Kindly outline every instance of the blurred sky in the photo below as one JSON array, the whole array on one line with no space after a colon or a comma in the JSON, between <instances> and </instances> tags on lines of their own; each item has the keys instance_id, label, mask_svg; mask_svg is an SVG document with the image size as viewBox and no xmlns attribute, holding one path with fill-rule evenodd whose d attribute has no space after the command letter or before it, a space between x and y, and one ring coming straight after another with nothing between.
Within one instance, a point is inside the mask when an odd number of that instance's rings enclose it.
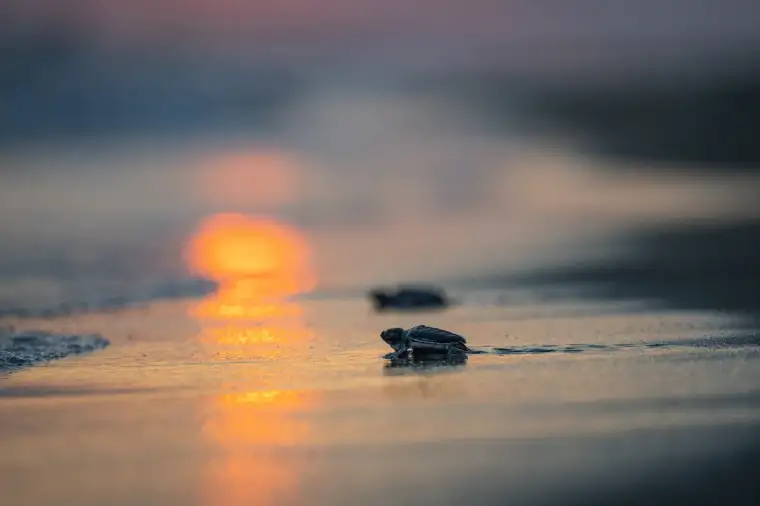
<instances>
[{"instance_id":1,"label":"blurred sky","mask_svg":"<svg viewBox=\"0 0 760 506\"><path fill-rule=\"evenodd\" d=\"M532 74L601 76L634 70L670 74L741 61L758 48L758 3L750 0L572 0L500 0L445 0L418 2L359 0L290 1L198 0L116 1L77 0L5 0L0 4L1 40L12 42L40 36L67 38L75 51L91 53L124 51L155 57L159 55L188 55L195 60L230 58L248 63L289 60L305 66L316 56L326 61L383 66L383 72L416 69L423 65L450 67L487 65Z\"/></svg>"},{"instance_id":2,"label":"blurred sky","mask_svg":"<svg viewBox=\"0 0 760 506\"><path fill-rule=\"evenodd\" d=\"M353 1L133 0L0 0L0 229L6 241L0 271L16 273L65 258L138 257L142 267L175 263L184 236L199 219L215 212L240 212L278 217L305 229L315 243L324 279L348 283L444 277L452 273L496 272L553 258L601 258L619 246L608 234L654 225L674 227L757 220L759 152L753 123L760 108L756 86L760 81L760 3L749 0L524 0ZM164 251L138 255L137 248ZM608 236L605 246L591 239Z\"/></svg>"},{"instance_id":3,"label":"blurred sky","mask_svg":"<svg viewBox=\"0 0 760 506\"><path fill-rule=\"evenodd\" d=\"M402 51L433 46L447 50L459 47L488 49L490 45L521 43L552 46L553 50L569 50L595 41L621 42L668 51L667 44L678 44L679 50L699 57L701 48L725 50L757 43L756 19L758 6L750 0L640 0L635 2L623 0L500 0L444 0L417 2L357 0L290 1L200 0L116 0L108 2L93 0L3 0L2 9L6 37L67 24L95 44L150 46L157 43L211 48L230 44L240 50L253 53L278 46L297 48L308 53L321 43L333 53L348 53L357 47L389 47Z\"/></svg>"},{"instance_id":4,"label":"blurred sky","mask_svg":"<svg viewBox=\"0 0 760 506\"><path fill-rule=\"evenodd\" d=\"M283 109L317 87L380 86L434 76L436 88L486 72L507 82L507 88L561 87L568 89L584 84L656 83L683 88L758 68L760 41L758 3L748 0L599 0L477 1L445 0L412 4L399 1L342 0L269 2L234 0L143 1L45 0L0 1L0 92L0 142L7 148L39 138L173 133L202 129L206 135L223 127L235 129L242 123L266 130ZM480 91L471 89L457 99L477 100Z\"/></svg>"}]
</instances>

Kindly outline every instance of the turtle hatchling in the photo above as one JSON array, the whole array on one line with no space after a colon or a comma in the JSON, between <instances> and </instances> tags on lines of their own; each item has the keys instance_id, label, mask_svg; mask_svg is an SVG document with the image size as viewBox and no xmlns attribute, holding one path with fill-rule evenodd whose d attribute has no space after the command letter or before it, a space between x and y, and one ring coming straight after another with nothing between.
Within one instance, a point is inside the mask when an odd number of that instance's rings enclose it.
<instances>
[{"instance_id":1,"label":"turtle hatchling","mask_svg":"<svg viewBox=\"0 0 760 506\"><path fill-rule=\"evenodd\" d=\"M419 358L427 356L446 356L446 357L476 353L466 345L466 339L462 336L449 331L423 325L418 325L408 329L398 328L391 328L381 331L380 338L391 347L394 351L384 356L384 358L394 360L412 357Z\"/></svg>"}]
</instances>

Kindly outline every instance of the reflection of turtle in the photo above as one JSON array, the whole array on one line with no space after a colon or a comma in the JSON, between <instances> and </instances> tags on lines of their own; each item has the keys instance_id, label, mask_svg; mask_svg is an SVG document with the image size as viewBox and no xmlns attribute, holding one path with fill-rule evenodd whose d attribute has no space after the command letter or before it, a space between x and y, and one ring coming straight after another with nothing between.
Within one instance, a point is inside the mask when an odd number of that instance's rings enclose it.
<instances>
[{"instance_id":1,"label":"reflection of turtle","mask_svg":"<svg viewBox=\"0 0 760 506\"><path fill-rule=\"evenodd\" d=\"M448 355L425 355L421 357L399 358L391 358L385 363L383 375L395 375L406 374L409 370L420 373L427 372L440 371L444 369L449 370L458 366L463 366L467 364L468 357L465 353Z\"/></svg>"},{"instance_id":2,"label":"reflection of turtle","mask_svg":"<svg viewBox=\"0 0 760 506\"><path fill-rule=\"evenodd\" d=\"M444 330L423 325L419 325L406 330L399 328L390 328L381 332L381 338L395 351L384 356L384 358L394 360L409 358L420 359L440 359L475 352L466 346L466 340L463 336Z\"/></svg>"}]
</instances>

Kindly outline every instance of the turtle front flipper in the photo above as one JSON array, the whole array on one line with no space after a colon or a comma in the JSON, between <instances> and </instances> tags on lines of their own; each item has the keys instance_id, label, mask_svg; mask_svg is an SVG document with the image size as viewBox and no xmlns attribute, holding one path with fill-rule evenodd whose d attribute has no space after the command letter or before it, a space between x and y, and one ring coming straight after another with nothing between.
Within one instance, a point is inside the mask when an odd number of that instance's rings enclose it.
<instances>
[{"instance_id":1,"label":"turtle front flipper","mask_svg":"<svg viewBox=\"0 0 760 506\"><path fill-rule=\"evenodd\" d=\"M385 359L392 360L396 360L408 358L409 354L409 349L401 349L387 354L382 357Z\"/></svg>"}]
</instances>

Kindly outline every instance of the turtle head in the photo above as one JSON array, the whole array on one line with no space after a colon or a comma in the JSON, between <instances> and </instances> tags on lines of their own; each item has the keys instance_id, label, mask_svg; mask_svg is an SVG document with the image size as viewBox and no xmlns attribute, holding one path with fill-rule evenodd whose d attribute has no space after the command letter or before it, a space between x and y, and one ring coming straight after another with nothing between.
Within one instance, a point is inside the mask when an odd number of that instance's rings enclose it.
<instances>
[{"instance_id":1,"label":"turtle head","mask_svg":"<svg viewBox=\"0 0 760 506\"><path fill-rule=\"evenodd\" d=\"M381 339L385 342L392 348L395 350L401 349L404 345L404 329L400 328L388 328L390 329L383 330L380 335Z\"/></svg>"}]
</instances>

